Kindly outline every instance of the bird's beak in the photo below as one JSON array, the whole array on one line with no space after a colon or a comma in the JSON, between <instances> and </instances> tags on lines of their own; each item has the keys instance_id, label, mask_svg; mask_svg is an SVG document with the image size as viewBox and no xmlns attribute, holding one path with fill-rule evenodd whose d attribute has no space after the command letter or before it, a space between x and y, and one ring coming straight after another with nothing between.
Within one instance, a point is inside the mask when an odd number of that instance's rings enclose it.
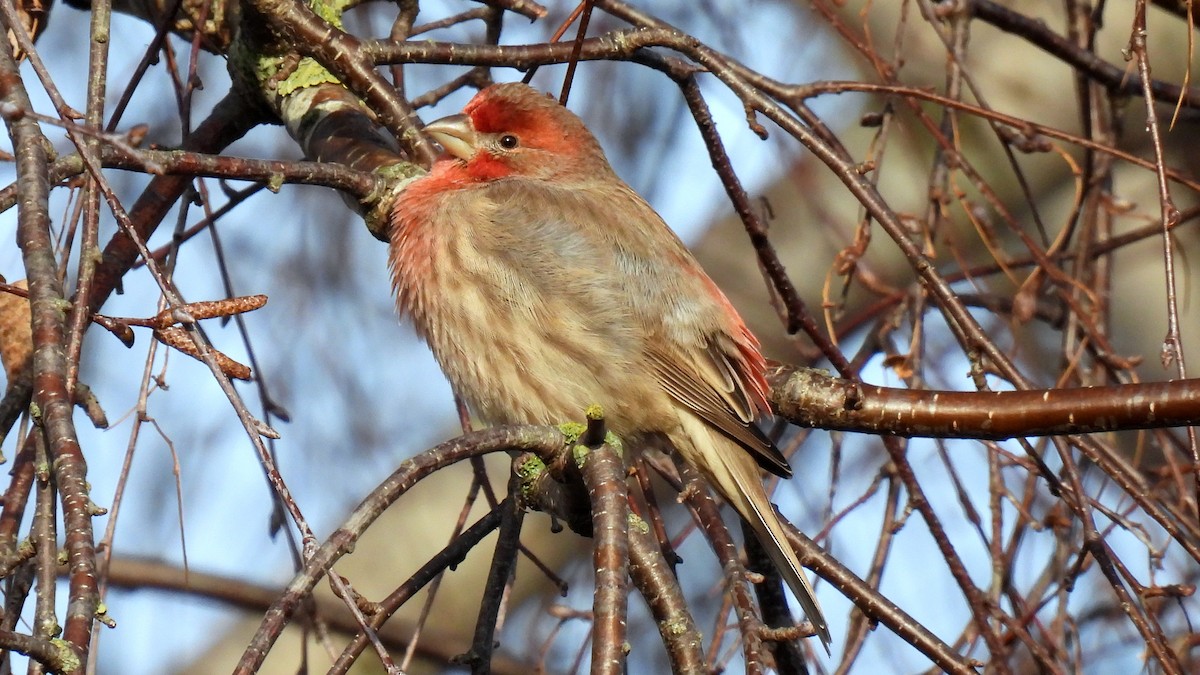
<instances>
[{"instance_id":1,"label":"bird's beak","mask_svg":"<svg viewBox=\"0 0 1200 675\"><path fill-rule=\"evenodd\" d=\"M475 154L477 146L477 137L470 118L463 114L457 114L435 120L424 127L424 131L440 144L450 154L462 160L468 160Z\"/></svg>"}]
</instances>

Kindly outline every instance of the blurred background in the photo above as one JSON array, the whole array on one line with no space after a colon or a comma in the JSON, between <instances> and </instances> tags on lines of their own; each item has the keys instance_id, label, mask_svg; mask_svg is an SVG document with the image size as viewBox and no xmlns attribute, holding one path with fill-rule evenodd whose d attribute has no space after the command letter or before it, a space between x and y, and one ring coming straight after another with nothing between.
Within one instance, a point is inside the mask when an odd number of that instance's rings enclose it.
<instances>
[{"instance_id":1,"label":"blurred background","mask_svg":"<svg viewBox=\"0 0 1200 675\"><path fill-rule=\"evenodd\" d=\"M383 246L330 189L284 185L277 194L260 190L180 248L172 278L188 301L262 293L270 302L237 323L204 325L216 348L245 363L255 356L255 383L238 385L251 410L287 411L264 417L283 437L272 444L284 478L319 538L328 535L363 496L407 457L460 433L452 393L427 350L395 314ZM276 589L292 577L293 563L284 535L272 533L272 500L262 469L229 404L204 365L154 344L143 330L130 350L102 331L91 330L81 370L113 424L102 432L77 416L95 502L110 506L126 456L133 457L112 548L117 559L180 567ZM1094 112L1080 108L1076 73L1059 59L981 21L929 20L930 12L957 3L911 2L668 1L634 3L778 82L881 81L881 70L906 86L945 93L951 79L973 103L1077 135ZM973 391L969 362L936 312L905 305L873 313L873 303L893 292L916 298L913 270L879 231L848 277L844 253L855 241L864 209L825 167L773 124L765 141L748 129L742 103L711 75L700 80L736 172L770 226L770 238L809 309L822 320L845 328L838 345L847 356L872 349L859 372L868 383ZM617 171L680 233L760 336L771 359L828 367L806 337L786 335L742 224L733 213L678 89L662 75L629 63L581 63L569 103L594 129ZM796 475L774 494L783 514L861 576L871 569L885 511L901 505L891 557L877 581L884 594L950 643L971 618L921 519L908 517L903 500L879 485L888 461L878 438L791 430L788 440ZM940 269L949 272L986 264L1019 243L974 184L957 176L939 206L929 192L941 154L916 116L895 98L842 92L811 99L812 109L857 159L875 162L873 176L891 208L916 223L939 209L934 232L912 225ZM217 673L230 671L261 617L207 597L137 587L137 567L108 593L107 609L118 628L99 630L97 673ZM572 584L565 599L523 558L500 641L515 670L542 658L548 672L572 672L589 626L550 607L588 608L591 597L588 542L534 514L526 522L524 543ZM1078 217L1085 152L1068 142L1011 160L987 123L963 113L949 122L935 103L917 104L944 128L1014 219L1032 233L1039 218L1052 240ZM468 466L443 471L405 497L337 569L368 599L384 596L447 542L470 483ZM906 452L976 584L989 587L991 535L969 512L989 513L989 452L1023 453L1017 443L911 441ZM1161 237L1151 237L1113 254L1104 315L1114 353L1142 361L1124 376L1149 381L1171 378L1159 360L1167 313ZM445 579L411 672L445 672L444 657L468 649L490 551L486 543ZM1065 376L1063 320L1022 321L981 302L976 317L1039 387L1078 383ZM54 82L72 106L84 108L88 13L57 5L38 44ZM182 135L167 68L184 69L190 45L173 36L175 60L161 59L139 84L120 128L148 125L147 142L171 147ZM1158 222L1158 196L1154 173L1122 161L1110 175L1104 212L1115 235ZM1074 645L1088 673L1139 673L1145 656L1135 632L1115 615L1111 631L1078 631ZM1164 82L1185 82L1191 50L1187 23L1154 7L1148 16L1153 74ZM708 637L722 608L716 566L705 541L693 536L680 546L685 591L699 600L700 628ZM1112 542L1138 578L1195 579L1185 557L1148 555L1163 540L1160 532L1117 531ZM155 33L144 20L116 14L108 97L115 103ZM930 667L926 658L883 630L866 642L854 672L914 672ZM1186 222L1176 233L1185 354L1195 364L1194 229ZM1116 97L1107 114L1123 151L1152 159L1142 100ZM1106 3L1093 53L1125 69L1133 3ZM122 318L156 314L160 294L144 268L132 271L102 313ZM1159 106L1169 165L1194 176L1196 113L1186 109L1169 131L1170 107ZM633 601L631 672L663 672L667 666L643 606ZM223 154L299 160L299 149L280 127L258 127ZM223 58L201 54L191 117L200 120L230 86ZM1060 535L1030 532L1014 575L1020 585L1037 584ZM503 44L542 43L575 5L551 2L544 21L506 23ZM355 9L345 28L360 37L386 37L395 8L374 2ZM961 294L1013 298L1030 271L956 281ZM1068 4L1017 1L1004 4L1066 34ZM847 636L852 604L824 583L816 586L835 636ZM419 65L406 68L410 93L432 89L464 69ZM264 672L296 672L302 646L298 629L273 653ZM1096 595L1060 596L1076 612L1108 612L1111 593L1100 584ZM131 202L148 181L141 173L108 173L123 200ZM1144 434L1114 435L1113 445L1156 465ZM212 209L249 184L201 179ZM472 2L422 2L419 24L465 10ZM0 271L9 281L24 277L19 249L0 245ZM419 115L426 121L459 110L472 92L462 90ZM478 43L484 31L477 25L434 32L432 39ZM566 67L539 68L532 84L557 93ZM51 214L65 223L76 193L60 188L52 195ZM686 528L688 515L667 496L660 498L676 534ZM151 377L145 424L133 424L145 374ZM945 39L963 39L968 62L952 64ZM15 212L0 213L0 237L14 242ZM598 10L590 34L623 26ZM323 671L324 649L309 642L309 667ZM61 129L45 129L60 153L72 151ZM864 42L887 63L871 63L847 36ZM177 219L182 229L204 218L195 205ZM1173 196L1184 210L1195 203L1195 194L1180 187ZM1171 621L1193 617L1198 607L1188 598ZM30 85L38 110L53 112L44 95ZM172 227L163 227L150 248L169 244ZM496 68L496 80L519 80L521 72ZM729 646L729 672L739 672L740 654ZM395 620L411 627L420 603ZM116 230L109 217L101 222L101 242ZM13 164L3 163L0 182L13 182ZM3 443L6 456L15 455L13 434ZM502 485L506 461L491 466ZM27 85L37 80L27 64L21 69ZM889 114L884 138L875 122ZM1087 478L1102 493L1102 475Z\"/></svg>"}]
</instances>

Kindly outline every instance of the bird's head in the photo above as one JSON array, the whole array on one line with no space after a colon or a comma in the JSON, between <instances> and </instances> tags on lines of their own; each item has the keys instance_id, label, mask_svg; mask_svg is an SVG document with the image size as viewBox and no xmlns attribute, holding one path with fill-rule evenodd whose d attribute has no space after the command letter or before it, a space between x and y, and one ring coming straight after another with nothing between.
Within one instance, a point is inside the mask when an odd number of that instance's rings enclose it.
<instances>
[{"instance_id":1,"label":"bird's head","mask_svg":"<svg viewBox=\"0 0 1200 675\"><path fill-rule=\"evenodd\" d=\"M461 113L430 122L424 130L440 144L450 156L446 161L454 161L473 180L484 182L514 177L540 179L583 177L611 171L598 143L579 118L553 99L524 84L508 83L489 86L476 94Z\"/></svg>"}]
</instances>

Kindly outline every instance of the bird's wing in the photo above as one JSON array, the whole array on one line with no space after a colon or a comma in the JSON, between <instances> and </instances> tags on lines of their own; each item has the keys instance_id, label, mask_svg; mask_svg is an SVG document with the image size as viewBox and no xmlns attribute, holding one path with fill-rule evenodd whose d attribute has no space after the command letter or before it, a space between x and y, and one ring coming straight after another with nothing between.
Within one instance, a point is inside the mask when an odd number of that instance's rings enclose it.
<instances>
[{"instance_id":1,"label":"bird's wing","mask_svg":"<svg viewBox=\"0 0 1200 675\"><path fill-rule=\"evenodd\" d=\"M763 468L786 478L792 474L783 454L752 424L760 412L769 412L763 359L758 344L724 294L704 272L682 242L643 199L619 181L604 196L605 208L564 213L564 220L591 225L582 229L594 233L604 240L588 252L588 259L576 261L580 265L612 264L609 277L620 286L614 292L631 315L650 330L642 348L664 391L707 423L746 449ZM598 253L603 250L611 256L606 259Z\"/></svg>"},{"instance_id":2,"label":"bird's wing","mask_svg":"<svg viewBox=\"0 0 1200 675\"><path fill-rule=\"evenodd\" d=\"M640 347L664 391L703 421L746 449L762 467L780 476L791 476L790 468L778 449L752 424L760 411L769 411L763 361L756 341L721 291L702 270L683 244L645 201L616 178L603 191L551 189L542 181L498 181L487 188L494 209L492 219L506 227L474 230L474 245L488 247L488 259L513 271L526 291L536 291L526 304L536 309L537 299L551 296L563 299L554 316L569 312L581 333L603 335L610 346ZM531 213L530 203L544 207Z\"/></svg>"},{"instance_id":3,"label":"bird's wing","mask_svg":"<svg viewBox=\"0 0 1200 675\"><path fill-rule=\"evenodd\" d=\"M747 450L763 468L782 477L790 477L792 472L786 460L775 446L753 423L761 406L765 405L765 382L762 377L761 357L754 342L740 344L723 331L707 335L703 348L682 348L668 340L659 341L649 346L648 355L662 386L675 400L691 409L700 418Z\"/></svg>"}]
</instances>

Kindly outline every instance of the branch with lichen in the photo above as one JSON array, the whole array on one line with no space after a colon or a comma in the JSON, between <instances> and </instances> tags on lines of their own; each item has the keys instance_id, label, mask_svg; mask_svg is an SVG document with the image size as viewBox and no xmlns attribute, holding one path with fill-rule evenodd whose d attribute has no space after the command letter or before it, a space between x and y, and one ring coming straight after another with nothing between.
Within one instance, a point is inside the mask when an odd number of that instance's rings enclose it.
<instances>
[{"instance_id":1,"label":"branch with lichen","mask_svg":"<svg viewBox=\"0 0 1200 675\"><path fill-rule=\"evenodd\" d=\"M342 30L342 13L353 4L339 1L286 4L260 0L247 3L242 18L242 29L229 51L229 68L237 88L256 98L282 123L310 160L337 164L379 176L387 187L357 202L368 229L377 239L388 239L388 211L394 195L409 179L422 175L433 154L416 128L416 119L408 105L358 49L358 40ZM408 152L401 153L395 139L400 139Z\"/></svg>"}]
</instances>

